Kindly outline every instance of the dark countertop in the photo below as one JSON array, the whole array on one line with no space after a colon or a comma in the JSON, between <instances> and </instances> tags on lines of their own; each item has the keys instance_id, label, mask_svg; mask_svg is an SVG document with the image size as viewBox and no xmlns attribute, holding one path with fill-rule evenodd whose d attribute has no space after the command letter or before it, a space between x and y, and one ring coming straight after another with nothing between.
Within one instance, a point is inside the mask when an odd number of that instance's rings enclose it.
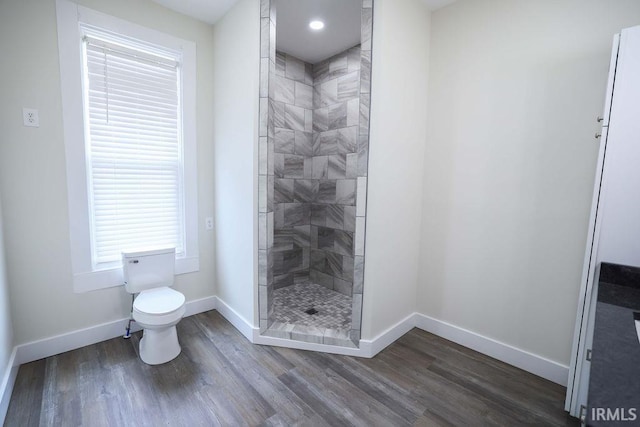
<instances>
[{"instance_id":1,"label":"dark countertop","mask_svg":"<svg viewBox=\"0 0 640 427\"><path fill-rule=\"evenodd\" d=\"M601 268L596 309L588 400L588 426L640 426L640 344L635 326L634 312L640 312L640 268L603 263ZM598 408L610 409L610 411L618 411L618 421L607 421L594 415Z\"/></svg>"}]
</instances>

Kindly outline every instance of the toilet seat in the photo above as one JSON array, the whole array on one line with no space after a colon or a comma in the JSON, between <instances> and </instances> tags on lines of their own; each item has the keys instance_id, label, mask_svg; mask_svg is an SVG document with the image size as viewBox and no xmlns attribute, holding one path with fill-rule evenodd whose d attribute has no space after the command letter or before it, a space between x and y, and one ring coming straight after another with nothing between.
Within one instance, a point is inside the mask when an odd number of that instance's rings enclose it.
<instances>
[{"instance_id":1,"label":"toilet seat","mask_svg":"<svg viewBox=\"0 0 640 427\"><path fill-rule=\"evenodd\" d=\"M135 299L133 305L133 317L135 321L142 325L155 326L161 326L169 324L179 320L183 317L185 310L185 298L183 294L168 287L161 287L142 291Z\"/></svg>"}]
</instances>

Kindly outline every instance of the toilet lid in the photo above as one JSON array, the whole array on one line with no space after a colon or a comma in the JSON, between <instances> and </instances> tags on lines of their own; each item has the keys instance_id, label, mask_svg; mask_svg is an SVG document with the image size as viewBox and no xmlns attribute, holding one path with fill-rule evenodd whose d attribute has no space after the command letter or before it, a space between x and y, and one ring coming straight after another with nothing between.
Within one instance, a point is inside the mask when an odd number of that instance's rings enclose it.
<instances>
[{"instance_id":1,"label":"toilet lid","mask_svg":"<svg viewBox=\"0 0 640 427\"><path fill-rule=\"evenodd\" d=\"M185 298L183 294L168 287L161 287L159 288L142 291L134 301L133 308L138 311L149 314L162 315L172 312L180 308L185 302Z\"/></svg>"}]
</instances>

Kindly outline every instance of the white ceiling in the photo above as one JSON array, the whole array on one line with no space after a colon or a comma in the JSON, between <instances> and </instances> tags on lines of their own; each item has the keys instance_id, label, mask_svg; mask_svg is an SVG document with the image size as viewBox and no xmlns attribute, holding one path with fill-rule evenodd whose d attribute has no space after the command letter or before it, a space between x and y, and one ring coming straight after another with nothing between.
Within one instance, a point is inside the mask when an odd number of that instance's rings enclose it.
<instances>
[{"instance_id":1,"label":"white ceiling","mask_svg":"<svg viewBox=\"0 0 640 427\"><path fill-rule=\"evenodd\" d=\"M276 0L277 29L276 36L276 44L277 50L290 54L306 62L313 64L330 57L360 43L361 0ZM324 29L317 31L311 30L308 25L310 21L318 19L325 23Z\"/></svg>"},{"instance_id":2,"label":"white ceiling","mask_svg":"<svg viewBox=\"0 0 640 427\"><path fill-rule=\"evenodd\" d=\"M311 63L316 63L359 43L360 35L360 8L361 0L275 0L277 5L277 48L285 52ZM175 11L192 17L210 24L215 24L239 0L152 0L157 3ZM422 0L427 6L432 11L451 4L457 0ZM326 25L324 29L314 33L308 28L308 24L311 19L322 19Z\"/></svg>"}]
</instances>

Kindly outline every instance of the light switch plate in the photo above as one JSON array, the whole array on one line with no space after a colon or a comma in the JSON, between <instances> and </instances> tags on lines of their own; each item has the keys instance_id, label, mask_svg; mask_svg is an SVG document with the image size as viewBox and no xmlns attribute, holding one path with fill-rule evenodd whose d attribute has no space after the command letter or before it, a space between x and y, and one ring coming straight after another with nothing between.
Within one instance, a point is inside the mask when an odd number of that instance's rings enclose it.
<instances>
[{"instance_id":1,"label":"light switch plate","mask_svg":"<svg viewBox=\"0 0 640 427\"><path fill-rule=\"evenodd\" d=\"M23 110L23 120L24 126L31 127L39 127L39 117L38 110L36 109L28 108L24 107Z\"/></svg>"}]
</instances>

